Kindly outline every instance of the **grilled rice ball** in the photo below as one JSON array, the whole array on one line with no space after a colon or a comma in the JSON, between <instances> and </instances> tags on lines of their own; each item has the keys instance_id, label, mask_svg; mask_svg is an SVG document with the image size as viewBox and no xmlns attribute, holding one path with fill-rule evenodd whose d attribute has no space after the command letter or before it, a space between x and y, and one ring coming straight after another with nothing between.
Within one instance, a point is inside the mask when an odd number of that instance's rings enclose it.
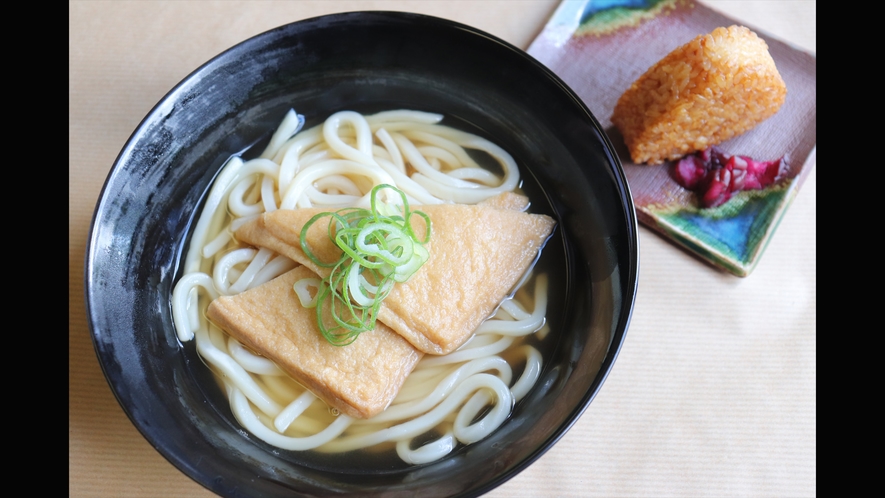
<instances>
[{"instance_id":1,"label":"grilled rice ball","mask_svg":"<svg viewBox=\"0 0 885 498\"><path fill-rule=\"evenodd\" d=\"M717 28L709 34L701 35L670 53L650 68L627 89L617 102L611 120L622 134L634 163L658 164L716 145L751 129L777 112L785 101L787 90L764 41L747 27L735 26Z\"/></svg>"}]
</instances>

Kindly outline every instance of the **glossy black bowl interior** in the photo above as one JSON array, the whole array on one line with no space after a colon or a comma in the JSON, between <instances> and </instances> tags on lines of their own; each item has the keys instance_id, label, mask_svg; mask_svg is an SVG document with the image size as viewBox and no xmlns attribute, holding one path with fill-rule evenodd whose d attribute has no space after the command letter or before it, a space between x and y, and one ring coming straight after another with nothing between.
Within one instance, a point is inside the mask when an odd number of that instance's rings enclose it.
<instances>
[{"instance_id":1,"label":"glossy black bowl interior","mask_svg":"<svg viewBox=\"0 0 885 498\"><path fill-rule=\"evenodd\" d=\"M228 50L194 72L167 95L142 122L118 157L97 205L86 259L86 295L95 348L110 386L130 419L155 448L184 473L221 496L270 496L299 492L312 495L478 495L508 480L540 456L570 428L598 392L617 355L627 329L637 289L638 256L636 215L621 166L598 122L570 89L529 55L485 33L447 20L402 13L361 12L332 15L294 23L256 36ZM558 221L557 232L543 255L554 270L550 314L554 348L536 387L515 409L511 419L490 437L429 465L406 467L380 463L351 466L301 453L277 450L244 432L234 420L222 394L190 343L180 344L172 327L170 299L187 233L211 180L227 157L268 136L291 106L306 116L310 127L337 110L351 109L367 113L385 109L405 108L444 113L447 123L485 136L510 152L519 165L536 211L551 213Z\"/></svg>"}]
</instances>

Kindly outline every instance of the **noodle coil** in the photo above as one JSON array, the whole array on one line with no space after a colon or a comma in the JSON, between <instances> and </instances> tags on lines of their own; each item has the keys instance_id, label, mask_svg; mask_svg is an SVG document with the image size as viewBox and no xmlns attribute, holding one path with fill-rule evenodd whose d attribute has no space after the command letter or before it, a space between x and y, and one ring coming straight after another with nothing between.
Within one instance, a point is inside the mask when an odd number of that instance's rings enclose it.
<instances>
[{"instance_id":1,"label":"noodle coil","mask_svg":"<svg viewBox=\"0 0 885 498\"><path fill-rule=\"evenodd\" d=\"M239 226L261 214L279 209L368 207L370 190L378 184L391 184L404 192L410 204L478 203L518 189L520 177L516 163L506 151L482 137L441 125L442 115L408 110L387 111L367 116L351 111L336 112L320 125L303 131L304 118L290 109L260 156L248 161L236 156L227 162L211 187L195 226L183 265L184 274L174 288L172 299L173 320L181 342L195 341L199 356L218 374L236 420L248 431L273 446L294 451L344 452L388 444L406 464L428 463L443 457L459 445L483 440L506 420L516 402L526 395L540 375L543 358L538 350L521 339L533 334L546 335L547 277L540 273L499 306L495 314L483 323L468 342L449 355L423 357L388 409L366 420L336 413L265 358L253 353L204 317L207 304L217 297L234 295L256 287L296 267L296 262L267 250L241 245L232 234ZM492 158L501 173L496 175L473 159L477 153ZM304 288L302 301L311 299ZM428 432L436 435L427 443Z\"/></svg>"}]
</instances>

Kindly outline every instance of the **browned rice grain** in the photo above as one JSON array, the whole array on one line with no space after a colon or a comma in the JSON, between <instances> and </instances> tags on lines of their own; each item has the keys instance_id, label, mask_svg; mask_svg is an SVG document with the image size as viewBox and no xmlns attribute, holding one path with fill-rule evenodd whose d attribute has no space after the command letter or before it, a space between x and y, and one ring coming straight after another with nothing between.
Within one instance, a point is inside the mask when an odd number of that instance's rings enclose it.
<instances>
[{"instance_id":1,"label":"browned rice grain","mask_svg":"<svg viewBox=\"0 0 885 498\"><path fill-rule=\"evenodd\" d=\"M786 88L764 41L745 26L718 27L709 34L701 35L667 55L636 80L620 98L614 109L612 121L622 134L634 163L659 164L720 143L749 130L775 113L786 100Z\"/></svg>"}]
</instances>

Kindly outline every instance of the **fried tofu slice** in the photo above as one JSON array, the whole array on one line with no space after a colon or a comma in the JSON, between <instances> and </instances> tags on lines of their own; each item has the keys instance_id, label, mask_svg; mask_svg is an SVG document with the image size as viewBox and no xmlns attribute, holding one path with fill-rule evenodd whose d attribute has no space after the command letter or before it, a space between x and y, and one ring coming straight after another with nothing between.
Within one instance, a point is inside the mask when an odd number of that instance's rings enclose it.
<instances>
[{"instance_id":1,"label":"fried tofu slice","mask_svg":"<svg viewBox=\"0 0 885 498\"><path fill-rule=\"evenodd\" d=\"M512 192L504 192L478 203L479 206L494 207L500 209L506 209L518 211L525 211L530 205L528 197L523 195Z\"/></svg>"},{"instance_id":2,"label":"fried tofu slice","mask_svg":"<svg viewBox=\"0 0 885 498\"><path fill-rule=\"evenodd\" d=\"M432 236L428 246L429 260L406 282L396 284L380 308L377 319L407 339L419 351L440 355L454 351L470 338L477 327L493 313L501 302L510 294L536 260L542 248L552 233L555 223L551 217L485 205L442 204L417 207L428 215L432 224ZM300 246L300 231L305 224L322 209L279 210L265 214L241 227L235 235L242 242L271 249L305 265L321 276L328 276L329 270L316 264L305 255ZM341 252L328 236L328 223L316 223L308 229L307 238L312 251L323 261L335 261ZM417 236L423 239L425 227L419 221L414 227ZM525 206L521 203L505 202L504 206Z\"/></svg>"},{"instance_id":3,"label":"fried tofu slice","mask_svg":"<svg viewBox=\"0 0 885 498\"><path fill-rule=\"evenodd\" d=\"M275 214L263 215L241 226L236 232L235 237L242 242L255 246L270 249L308 267L318 274L324 277L328 276L329 270L318 265L305 255L300 246L300 233L303 226L316 215L327 210L315 208L288 210ZM309 230L309 247L321 261L335 261L340 257L341 251L327 235L328 217L324 223L315 223ZM526 196L510 192L505 192L479 203L478 206L516 211L525 211L530 203ZM423 225L415 228L421 232L417 234L422 239L424 235ZM270 227L266 221L268 216L273 219ZM426 211L425 206L412 208Z\"/></svg>"},{"instance_id":4,"label":"fried tofu slice","mask_svg":"<svg viewBox=\"0 0 885 498\"><path fill-rule=\"evenodd\" d=\"M432 235L428 262L407 281L395 285L379 312L379 319L406 338L418 349L431 354L446 354L455 350L468 340L479 325L493 314L502 301L511 294L534 263L552 233L555 222L548 216L482 206L480 205L429 205L421 208L431 219Z\"/></svg>"},{"instance_id":5,"label":"fried tofu slice","mask_svg":"<svg viewBox=\"0 0 885 498\"><path fill-rule=\"evenodd\" d=\"M346 346L334 346L324 338L318 328L314 308L304 308L293 290L293 284L300 279L316 277L315 272L300 266L264 284L235 296L222 296L210 303L207 313L209 319L249 348L273 361L284 371L331 406L349 415L359 418L368 418L382 411L392 402L406 379L423 355L401 336L382 323L377 323L374 330L360 334L357 340Z\"/></svg>"}]
</instances>

